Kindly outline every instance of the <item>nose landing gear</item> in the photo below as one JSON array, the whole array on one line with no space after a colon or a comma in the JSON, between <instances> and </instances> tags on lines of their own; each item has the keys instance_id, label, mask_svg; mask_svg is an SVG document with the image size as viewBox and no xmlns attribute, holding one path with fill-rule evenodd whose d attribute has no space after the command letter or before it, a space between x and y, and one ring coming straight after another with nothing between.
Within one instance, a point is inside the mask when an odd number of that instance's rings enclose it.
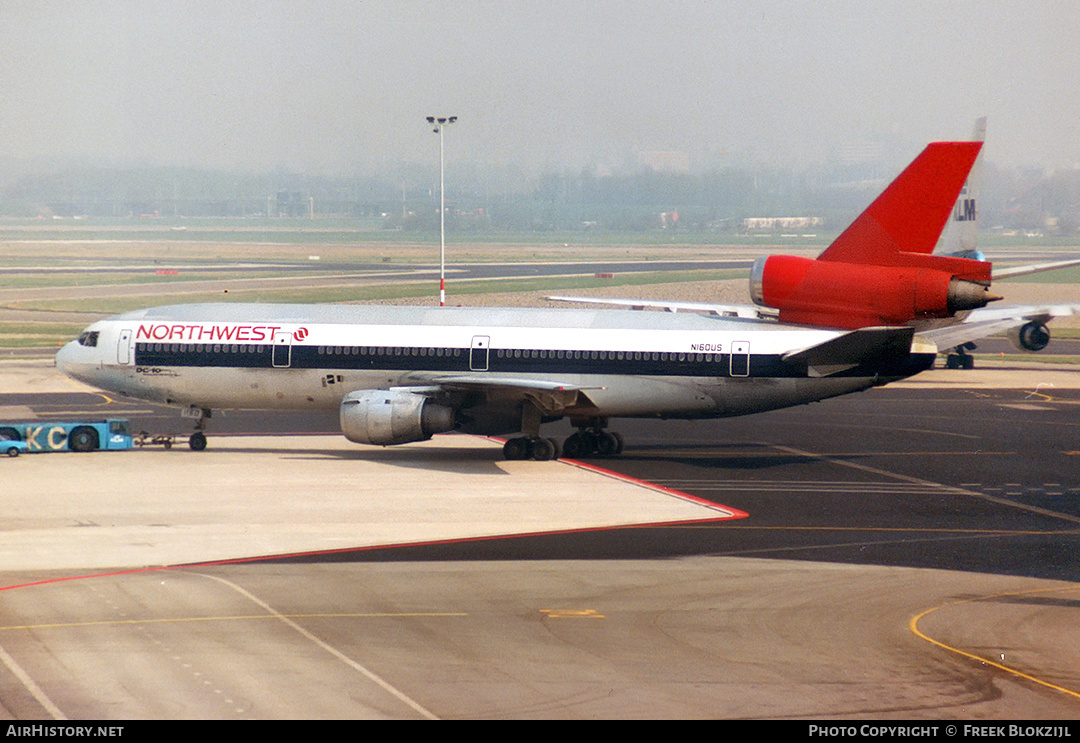
<instances>
[{"instance_id":1,"label":"nose landing gear","mask_svg":"<svg viewBox=\"0 0 1080 743\"><path fill-rule=\"evenodd\" d=\"M195 429L189 439L189 446L192 451L204 451L207 445L207 438L204 432L206 427L206 421L212 416L212 411L207 408L189 408L184 414L195 418Z\"/></svg>"}]
</instances>

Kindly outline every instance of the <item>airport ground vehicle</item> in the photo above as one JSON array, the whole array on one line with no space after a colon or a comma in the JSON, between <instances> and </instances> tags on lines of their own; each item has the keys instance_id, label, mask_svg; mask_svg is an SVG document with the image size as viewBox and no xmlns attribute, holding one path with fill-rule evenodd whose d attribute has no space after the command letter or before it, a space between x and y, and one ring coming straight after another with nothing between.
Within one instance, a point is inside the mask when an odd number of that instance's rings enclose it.
<instances>
[{"instance_id":1,"label":"airport ground vehicle","mask_svg":"<svg viewBox=\"0 0 1080 743\"><path fill-rule=\"evenodd\" d=\"M10 457L16 457L22 452L27 451L27 447L26 442L12 438L7 435L0 434L0 453Z\"/></svg>"},{"instance_id":2,"label":"airport ground vehicle","mask_svg":"<svg viewBox=\"0 0 1080 743\"><path fill-rule=\"evenodd\" d=\"M128 420L120 419L86 422L82 421L74 422L39 421L25 422L0 422L0 452L9 454L13 447L29 453L72 451L84 452L98 450L117 450L132 449L133 443Z\"/></svg>"}]
</instances>

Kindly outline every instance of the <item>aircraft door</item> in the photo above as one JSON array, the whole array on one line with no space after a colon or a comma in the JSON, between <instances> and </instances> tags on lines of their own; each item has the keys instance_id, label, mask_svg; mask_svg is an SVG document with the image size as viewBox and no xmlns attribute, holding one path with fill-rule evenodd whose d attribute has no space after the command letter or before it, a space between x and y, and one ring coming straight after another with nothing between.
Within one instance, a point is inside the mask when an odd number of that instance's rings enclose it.
<instances>
[{"instance_id":1,"label":"aircraft door","mask_svg":"<svg viewBox=\"0 0 1080 743\"><path fill-rule=\"evenodd\" d=\"M734 341L731 346L729 371L731 377L745 377L749 376L749 343L744 341Z\"/></svg>"},{"instance_id":2,"label":"aircraft door","mask_svg":"<svg viewBox=\"0 0 1080 743\"><path fill-rule=\"evenodd\" d=\"M473 336L470 349L470 371L488 371L490 336Z\"/></svg>"},{"instance_id":3,"label":"aircraft door","mask_svg":"<svg viewBox=\"0 0 1080 743\"><path fill-rule=\"evenodd\" d=\"M132 353L132 332L129 328L120 331L117 347L117 363L123 365L131 365L133 362Z\"/></svg>"},{"instance_id":4,"label":"aircraft door","mask_svg":"<svg viewBox=\"0 0 1080 743\"><path fill-rule=\"evenodd\" d=\"M291 349L293 337L292 333L278 333L275 338L272 355L272 365L276 368L288 368L291 364Z\"/></svg>"}]
</instances>

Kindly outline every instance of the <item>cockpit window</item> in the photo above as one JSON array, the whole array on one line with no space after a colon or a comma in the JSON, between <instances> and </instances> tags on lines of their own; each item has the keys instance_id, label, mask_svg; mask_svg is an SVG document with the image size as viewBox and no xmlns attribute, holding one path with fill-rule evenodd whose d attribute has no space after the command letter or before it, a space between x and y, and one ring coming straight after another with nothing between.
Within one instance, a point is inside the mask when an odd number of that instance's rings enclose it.
<instances>
[{"instance_id":1,"label":"cockpit window","mask_svg":"<svg viewBox=\"0 0 1080 743\"><path fill-rule=\"evenodd\" d=\"M81 334L78 339L79 344L86 347L96 347L98 341L99 331L88 331Z\"/></svg>"}]
</instances>

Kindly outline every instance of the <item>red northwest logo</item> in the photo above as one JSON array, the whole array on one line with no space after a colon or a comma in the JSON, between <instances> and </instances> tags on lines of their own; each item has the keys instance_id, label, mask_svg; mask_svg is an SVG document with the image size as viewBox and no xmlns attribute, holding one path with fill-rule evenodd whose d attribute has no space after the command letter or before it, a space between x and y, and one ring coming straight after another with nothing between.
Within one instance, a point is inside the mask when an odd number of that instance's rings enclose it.
<instances>
[{"instance_id":1,"label":"red northwest logo","mask_svg":"<svg viewBox=\"0 0 1080 743\"><path fill-rule=\"evenodd\" d=\"M307 336L309 331L304 327L300 327L293 333L294 340L303 342Z\"/></svg>"}]
</instances>

